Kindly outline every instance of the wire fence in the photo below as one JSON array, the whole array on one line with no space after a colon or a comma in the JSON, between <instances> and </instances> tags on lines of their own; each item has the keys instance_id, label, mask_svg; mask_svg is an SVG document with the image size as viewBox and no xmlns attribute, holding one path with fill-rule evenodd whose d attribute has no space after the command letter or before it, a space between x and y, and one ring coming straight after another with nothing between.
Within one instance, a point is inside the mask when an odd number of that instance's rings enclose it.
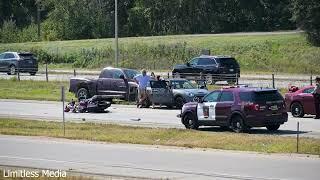
<instances>
[{"instance_id":1,"label":"wire fence","mask_svg":"<svg viewBox=\"0 0 320 180\"><path fill-rule=\"evenodd\" d=\"M257 87L284 88L294 85L295 86L301 87L314 84L314 79L316 75L310 73L310 75L294 75L268 74L252 75L232 73L234 74L215 74L193 73L183 73L161 72L155 72L156 75L160 75L164 78L184 78L190 80L203 80L207 82L207 84L226 85L245 85ZM15 78L19 81L22 80L51 81L64 81L68 82L70 79L75 77L80 78L89 78L91 79L98 78L100 73L99 71L88 71L75 69L69 70L62 70L50 69L45 65L38 69L33 68L23 67L8 70L7 74L12 74L9 76L4 74L0 76L2 79L6 79Z\"/></svg>"}]
</instances>

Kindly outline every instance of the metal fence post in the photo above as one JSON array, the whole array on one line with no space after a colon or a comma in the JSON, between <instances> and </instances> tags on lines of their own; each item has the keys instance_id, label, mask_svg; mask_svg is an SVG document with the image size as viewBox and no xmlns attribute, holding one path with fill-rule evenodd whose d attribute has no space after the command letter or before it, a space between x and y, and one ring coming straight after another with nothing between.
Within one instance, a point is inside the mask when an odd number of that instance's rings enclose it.
<instances>
[{"instance_id":1,"label":"metal fence post","mask_svg":"<svg viewBox=\"0 0 320 180\"><path fill-rule=\"evenodd\" d=\"M312 78L312 74L311 72L310 79L310 84L312 87L313 81L312 83L313 79L312 81L313 76Z\"/></svg>"},{"instance_id":2,"label":"metal fence post","mask_svg":"<svg viewBox=\"0 0 320 180\"><path fill-rule=\"evenodd\" d=\"M239 77L237 72L236 75L236 85L239 85Z\"/></svg>"},{"instance_id":3,"label":"metal fence post","mask_svg":"<svg viewBox=\"0 0 320 180\"><path fill-rule=\"evenodd\" d=\"M46 77L46 82L48 82L48 65L46 61L45 71Z\"/></svg>"},{"instance_id":4,"label":"metal fence post","mask_svg":"<svg viewBox=\"0 0 320 180\"><path fill-rule=\"evenodd\" d=\"M74 77L76 77L76 70L74 68Z\"/></svg>"},{"instance_id":5,"label":"metal fence post","mask_svg":"<svg viewBox=\"0 0 320 180\"><path fill-rule=\"evenodd\" d=\"M299 124L299 120L297 123L297 141L296 148L296 152L299 153L299 130L300 132L299 128L300 130Z\"/></svg>"},{"instance_id":6,"label":"metal fence post","mask_svg":"<svg viewBox=\"0 0 320 180\"><path fill-rule=\"evenodd\" d=\"M272 87L275 88L275 78L273 73L272 76Z\"/></svg>"},{"instance_id":7,"label":"metal fence post","mask_svg":"<svg viewBox=\"0 0 320 180\"><path fill-rule=\"evenodd\" d=\"M64 107L65 101L64 103L65 99L65 93L64 86L61 86L61 98L62 104L63 118L63 134L65 137L65 114Z\"/></svg>"},{"instance_id":8,"label":"metal fence post","mask_svg":"<svg viewBox=\"0 0 320 180\"><path fill-rule=\"evenodd\" d=\"M18 61L17 66L17 73L18 81L20 81L20 63Z\"/></svg>"}]
</instances>

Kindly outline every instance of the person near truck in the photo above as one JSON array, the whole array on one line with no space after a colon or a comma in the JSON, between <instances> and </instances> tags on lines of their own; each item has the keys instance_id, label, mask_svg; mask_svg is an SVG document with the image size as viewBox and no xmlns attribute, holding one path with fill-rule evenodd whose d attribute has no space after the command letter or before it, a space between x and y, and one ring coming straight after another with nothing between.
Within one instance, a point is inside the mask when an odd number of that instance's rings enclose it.
<instances>
[{"instance_id":1,"label":"person near truck","mask_svg":"<svg viewBox=\"0 0 320 180\"><path fill-rule=\"evenodd\" d=\"M320 76L317 76L315 80L316 80L316 85L314 90L312 94L313 94L314 98L315 105L316 115L315 119L320 119Z\"/></svg>"},{"instance_id":2,"label":"person near truck","mask_svg":"<svg viewBox=\"0 0 320 180\"><path fill-rule=\"evenodd\" d=\"M146 70L142 70L142 74L138 75L134 77L135 82L138 84L138 96L139 100L137 104L137 107L141 107L140 108L144 105L147 98L147 86L151 79L151 77L147 75L147 71Z\"/></svg>"}]
</instances>

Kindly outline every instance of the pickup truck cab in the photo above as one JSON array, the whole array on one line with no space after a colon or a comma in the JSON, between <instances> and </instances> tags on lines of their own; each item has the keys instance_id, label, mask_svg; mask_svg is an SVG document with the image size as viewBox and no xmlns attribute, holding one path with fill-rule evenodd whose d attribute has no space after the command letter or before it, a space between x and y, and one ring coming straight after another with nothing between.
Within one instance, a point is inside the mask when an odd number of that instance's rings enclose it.
<instances>
[{"instance_id":1,"label":"pickup truck cab","mask_svg":"<svg viewBox=\"0 0 320 180\"><path fill-rule=\"evenodd\" d=\"M70 78L70 86L69 91L75 94L78 99L86 99L91 97L95 95L110 95L111 99L115 97L123 99L135 100L137 95L137 89L138 85L134 82L133 78L140 73L135 70L131 69L117 68L107 67L102 70L100 74L98 79L74 78Z\"/></svg>"}]
</instances>

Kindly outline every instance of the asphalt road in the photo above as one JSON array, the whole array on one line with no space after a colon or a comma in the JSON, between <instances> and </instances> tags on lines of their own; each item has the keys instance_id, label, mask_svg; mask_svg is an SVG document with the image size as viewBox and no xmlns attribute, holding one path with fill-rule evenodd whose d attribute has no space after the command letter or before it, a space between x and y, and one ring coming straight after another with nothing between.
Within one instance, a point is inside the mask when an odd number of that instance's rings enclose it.
<instances>
[{"instance_id":1,"label":"asphalt road","mask_svg":"<svg viewBox=\"0 0 320 180\"><path fill-rule=\"evenodd\" d=\"M178 148L158 146L159 147L140 145L115 144L81 141L36 137L0 136L0 143L1 147L0 156L0 166L16 166L19 171L24 167L44 169L58 169L64 171L113 176L128 176L141 178L186 179L232 179L251 180L290 179L317 180L319 176L320 158L315 156L309 157L302 155L272 155L253 153L230 151L223 151L203 149L194 149Z\"/></svg>"},{"instance_id":2,"label":"asphalt road","mask_svg":"<svg viewBox=\"0 0 320 180\"><path fill-rule=\"evenodd\" d=\"M110 123L114 123L124 125L128 125L152 127L177 128L184 128L179 119L175 116L180 113L180 110L172 110L159 107L155 109L138 109L132 105L114 105L107 109L110 111L106 113L65 113L66 121L79 122L89 122ZM31 100L8 100L0 99L1 108L0 109L0 117L4 117L30 119L62 121L62 102L35 101ZM281 126L279 131L275 133L271 133L264 128L255 128L251 130L251 133L256 134L273 134L283 136L296 136L297 122L300 122L300 129L301 133L300 136L305 137L309 137L320 138L320 120L313 119L313 116L307 116L303 118L293 118L290 113L288 122ZM222 131L218 128L212 128L208 129L204 129L209 132Z\"/></svg>"},{"instance_id":3,"label":"asphalt road","mask_svg":"<svg viewBox=\"0 0 320 180\"><path fill-rule=\"evenodd\" d=\"M287 88L289 84L295 85L301 87L310 84L310 75L275 75L275 87L280 88ZM243 74L239 80L239 84L247 84L251 86L262 87L273 87L272 80L272 74L267 75L263 75ZM48 75L48 81L68 81L74 76L71 71L54 71L55 72ZM20 78L22 80L27 80L46 81L46 75L42 73L38 73L38 74L34 76L30 76L29 74L25 73L21 73ZM100 72L92 71L86 71L84 72L78 72L76 77L83 78L98 78ZM0 79L9 79L15 76L7 75L6 73L0 73ZM167 73L163 72L159 73L155 73L164 76L162 77L167 77ZM216 84L226 84L226 82L219 82Z\"/></svg>"}]
</instances>

